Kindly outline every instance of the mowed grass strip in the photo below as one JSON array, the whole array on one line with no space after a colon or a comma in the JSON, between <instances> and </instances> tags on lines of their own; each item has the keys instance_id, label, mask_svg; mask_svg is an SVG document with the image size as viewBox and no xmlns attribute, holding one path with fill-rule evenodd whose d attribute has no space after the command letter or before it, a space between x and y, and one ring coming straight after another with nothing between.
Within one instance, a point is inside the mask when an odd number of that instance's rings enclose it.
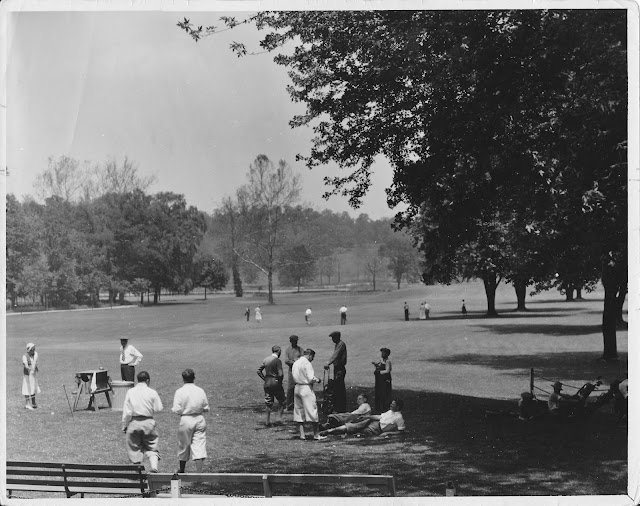
<instances>
[{"instance_id":1,"label":"mowed grass strip","mask_svg":"<svg viewBox=\"0 0 640 506\"><path fill-rule=\"evenodd\" d=\"M484 319L486 304L481 283L465 283L449 286L414 286L393 291L353 293L277 293L275 305L267 305L262 297L209 296L207 301L197 297L163 297L161 305L143 308L22 315L7 317L7 459L24 460L120 463L128 462L120 426L121 413L109 410L103 394L98 397L100 412L87 411L88 395L80 399L81 410L71 415L62 385L70 395L75 371L105 367L113 379L119 379L118 340L123 335L145 356L137 371L148 370L166 409L156 417L161 435L161 472L177 469L176 436L178 417L170 413L174 391L182 385L180 372L188 366L196 371L196 383L207 391L213 411L207 416L209 457L204 468L213 472L349 473L396 475L399 495L443 495L447 480L455 480L461 495L623 494L626 487L626 425L618 427L607 409L584 422L559 427L506 420L486 422L485 410L515 409L519 393L528 389L530 367L543 377L535 384L550 391L549 378L577 386L600 375L607 381L627 376L627 331L618 331L619 363L607 364L597 361L602 349L601 321L602 293L587 294L587 300L566 303L558 293L546 293L528 300L529 312L514 312L515 294L511 287L501 287L496 297L500 318ZM340 329L348 348L347 383L350 406L359 392L373 393L373 365L382 345L391 348L394 392L406 401L405 412L409 433L398 439L362 439L334 437L325 442L297 441L289 414L285 425L265 429L262 384L255 371L274 343L286 348L290 334L298 334L302 348L312 347L317 353L314 365L317 376L334 348L328 333ZM39 410L25 411L20 393L23 349L28 341L36 343L40 358ZM379 495L375 489L322 487L305 492L330 495ZM416 321L420 300L427 300L432 308L430 321ZM338 309L344 303L348 308L348 324L340 327ZM258 325L252 315L257 303L262 305L263 322ZM411 321L404 322L402 306L405 300L411 305ZM304 325L304 310L313 307L312 326ZM464 318L459 312L463 297L470 313ZM253 311L249 323L242 315L247 304ZM294 487L281 493L305 494L304 488Z\"/></svg>"}]
</instances>

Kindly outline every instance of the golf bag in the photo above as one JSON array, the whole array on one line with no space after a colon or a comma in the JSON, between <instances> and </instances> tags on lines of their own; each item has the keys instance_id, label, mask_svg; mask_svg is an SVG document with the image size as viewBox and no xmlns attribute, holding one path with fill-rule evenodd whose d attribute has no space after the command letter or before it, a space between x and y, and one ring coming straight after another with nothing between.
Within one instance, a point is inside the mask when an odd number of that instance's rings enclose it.
<instances>
[{"instance_id":1,"label":"golf bag","mask_svg":"<svg viewBox=\"0 0 640 506\"><path fill-rule=\"evenodd\" d=\"M331 376L329 371L325 370L323 376L323 395L321 403L320 416L320 421L325 424L330 413L334 412L334 380Z\"/></svg>"}]
</instances>

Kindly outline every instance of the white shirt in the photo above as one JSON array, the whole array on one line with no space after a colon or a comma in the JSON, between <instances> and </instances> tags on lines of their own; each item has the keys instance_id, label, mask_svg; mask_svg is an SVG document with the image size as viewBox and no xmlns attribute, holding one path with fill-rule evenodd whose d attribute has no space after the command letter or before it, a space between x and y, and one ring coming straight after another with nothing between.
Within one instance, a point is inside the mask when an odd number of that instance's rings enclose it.
<instances>
[{"instance_id":1,"label":"white shirt","mask_svg":"<svg viewBox=\"0 0 640 506\"><path fill-rule=\"evenodd\" d=\"M347 308L346 306L342 306L339 311L341 312L339 313L345 313L347 312Z\"/></svg>"},{"instance_id":2,"label":"white shirt","mask_svg":"<svg viewBox=\"0 0 640 506\"><path fill-rule=\"evenodd\" d=\"M312 312L310 308L306 310L305 315L307 316L311 316L312 314Z\"/></svg>"},{"instance_id":3,"label":"white shirt","mask_svg":"<svg viewBox=\"0 0 640 506\"><path fill-rule=\"evenodd\" d=\"M367 403L363 403L355 410L351 412L351 414L360 415L369 415L371 412L371 408L369 404Z\"/></svg>"},{"instance_id":4,"label":"white shirt","mask_svg":"<svg viewBox=\"0 0 640 506\"><path fill-rule=\"evenodd\" d=\"M120 346L120 363L123 364L134 366L138 365L140 363L143 356L136 348L128 344L124 350L124 360L123 357L123 345Z\"/></svg>"},{"instance_id":5,"label":"white shirt","mask_svg":"<svg viewBox=\"0 0 640 506\"><path fill-rule=\"evenodd\" d=\"M390 410L380 415L380 426L383 431L388 426L395 423L400 431L405 429L405 423L401 412Z\"/></svg>"},{"instance_id":6,"label":"white shirt","mask_svg":"<svg viewBox=\"0 0 640 506\"><path fill-rule=\"evenodd\" d=\"M174 397L173 406L170 410L174 413L182 415L198 415L204 412L208 412L210 408L206 394L204 390L193 383L186 383L176 391Z\"/></svg>"},{"instance_id":7,"label":"white shirt","mask_svg":"<svg viewBox=\"0 0 640 506\"><path fill-rule=\"evenodd\" d=\"M313 368L306 356L302 356L294 362L292 369L292 373L293 379L296 384L304 384L313 385L315 376Z\"/></svg>"},{"instance_id":8,"label":"white shirt","mask_svg":"<svg viewBox=\"0 0 640 506\"><path fill-rule=\"evenodd\" d=\"M149 387L146 382L138 382L136 386L128 390L125 398L122 419L123 426L127 425L133 416L145 416L152 417L156 413L162 411L163 407L162 403L156 391Z\"/></svg>"},{"instance_id":9,"label":"white shirt","mask_svg":"<svg viewBox=\"0 0 640 506\"><path fill-rule=\"evenodd\" d=\"M627 399L628 395L628 379L623 380L619 385L619 390L623 398Z\"/></svg>"}]
</instances>

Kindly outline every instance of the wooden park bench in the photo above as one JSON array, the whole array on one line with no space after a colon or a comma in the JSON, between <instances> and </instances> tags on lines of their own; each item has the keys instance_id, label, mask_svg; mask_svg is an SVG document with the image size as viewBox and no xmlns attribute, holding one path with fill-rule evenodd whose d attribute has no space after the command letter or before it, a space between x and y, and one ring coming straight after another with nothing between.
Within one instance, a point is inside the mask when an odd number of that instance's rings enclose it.
<instances>
[{"instance_id":1,"label":"wooden park bench","mask_svg":"<svg viewBox=\"0 0 640 506\"><path fill-rule=\"evenodd\" d=\"M87 494L114 495L124 496L128 495L149 496L146 473L144 467L140 465L69 464L63 463L27 462L7 461L7 478L6 485L8 498L17 491L64 493L69 498L80 493L80 498Z\"/></svg>"},{"instance_id":2,"label":"wooden park bench","mask_svg":"<svg viewBox=\"0 0 640 506\"><path fill-rule=\"evenodd\" d=\"M230 483L239 484L252 484L262 487L263 497L272 497L274 488L279 485L302 484L330 484L334 485L347 484L357 484L386 489L390 496L396 496L395 477L388 475L359 475L309 474L274 474L252 473L182 473L178 475L182 485L186 482L201 484L205 483L226 484ZM165 490L170 489L173 473L155 473L148 476L150 490ZM156 494L157 497L168 497L172 495L165 492ZM181 494L181 497L195 497L198 495Z\"/></svg>"}]
</instances>

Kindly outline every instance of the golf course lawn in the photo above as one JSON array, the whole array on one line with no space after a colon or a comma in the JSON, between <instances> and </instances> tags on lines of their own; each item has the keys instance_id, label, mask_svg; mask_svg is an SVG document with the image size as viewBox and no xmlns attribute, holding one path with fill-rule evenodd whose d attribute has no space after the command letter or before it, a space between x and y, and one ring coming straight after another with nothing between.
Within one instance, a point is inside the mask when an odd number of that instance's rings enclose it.
<instances>
[{"instance_id":1,"label":"golf course lawn","mask_svg":"<svg viewBox=\"0 0 640 506\"><path fill-rule=\"evenodd\" d=\"M555 290L527 299L528 312L515 312L515 292L511 286L499 286L496 302L499 318L485 318L486 304L482 283L470 282L445 287L417 285L387 292L331 292L275 293L276 305L267 305L265 297L221 295L164 297L157 306L9 315L7 319L7 459L18 460L102 463L128 463L119 412L108 409L105 396L99 395L99 412L85 410L89 398L80 399L81 410L71 413L65 394L75 389L74 372L105 367L112 379L120 379L118 356L119 338L125 336L145 357L135 371L147 370L165 408L156 418L160 433L161 473L177 469L177 416L170 413L174 392L182 385L181 371L190 366L196 372L196 384L204 388L209 399L206 472L343 473L394 474L399 496L443 496L447 480L456 482L459 495L544 495L625 494L627 478L627 421L618 424L607 406L587 420L555 425L546 422L524 423L510 418L486 420L486 410L515 410L520 393L529 389L529 370L534 367L537 387L551 392L550 382L557 380L576 387L601 375L606 388L612 379L627 377L627 330L618 331L619 362L606 364L598 360L602 350L601 317L603 291L586 294L584 301L566 302ZM405 400L404 416L409 433L399 437L367 439L332 437L322 442L296 440L291 414L285 415L285 425L265 428L262 384L255 371L275 343L286 348L290 334L298 334L301 347L316 350L315 371L319 378L334 346L327 334L339 329L349 350L346 381L349 406L354 406L358 392L368 392L373 406L373 365L382 345L391 349L394 395ZM39 410L23 409L21 357L27 342L35 342L39 356ZM377 495L376 489L292 486L274 494ZM431 319L416 320L421 299L431 304ZM340 327L338 308L345 303L348 308L348 325ZM405 300L411 305L411 321L405 323L402 307ZM263 323L254 321L253 307L261 303ZM305 308L313 309L312 325L304 325ZM249 323L242 314L247 304L253 311ZM459 313L463 298L469 313L465 318ZM253 493L235 488L228 493ZM546 393L536 390L539 399L546 399ZM321 399L321 385L315 390Z\"/></svg>"}]
</instances>

